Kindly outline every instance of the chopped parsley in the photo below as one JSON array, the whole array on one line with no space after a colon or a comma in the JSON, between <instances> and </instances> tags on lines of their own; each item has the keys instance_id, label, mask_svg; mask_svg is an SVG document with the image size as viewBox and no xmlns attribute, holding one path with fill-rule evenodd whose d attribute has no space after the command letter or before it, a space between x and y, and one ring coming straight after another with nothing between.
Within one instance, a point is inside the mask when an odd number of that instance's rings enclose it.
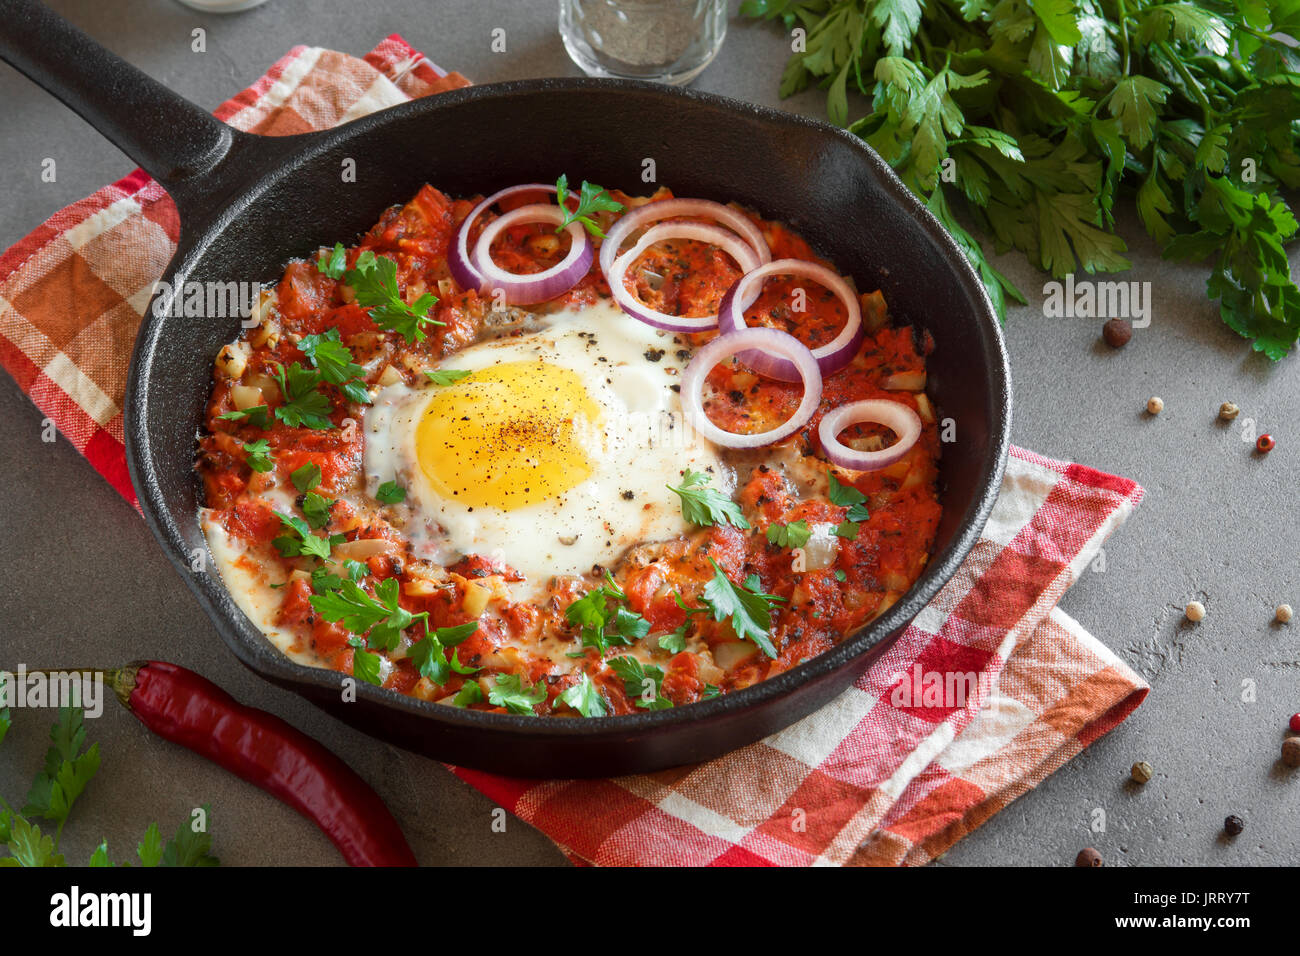
<instances>
[{"instance_id":1,"label":"chopped parsley","mask_svg":"<svg viewBox=\"0 0 1300 956\"><path fill-rule=\"evenodd\" d=\"M365 250L358 256L355 267L346 273L345 280L355 291L357 304L370 309L370 317L379 328L401 334L409 344L426 339L425 326L445 324L429 316L429 311L438 300L433 294L426 292L410 305L404 301L396 280L396 262L384 256L376 256L371 250Z\"/></svg>"},{"instance_id":2,"label":"chopped parsley","mask_svg":"<svg viewBox=\"0 0 1300 956\"><path fill-rule=\"evenodd\" d=\"M661 695L663 681L666 675L663 669L654 665L646 665L635 658L627 656L610 659L607 664L617 675L623 679L625 692L630 699L634 699L638 708L654 710L672 708L672 702Z\"/></svg>"},{"instance_id":3,"label":"chopped parsley","mask_svg":"<svg viewBox=\"0 0 1300 956\"><path fill-rule=\"evenodd\" d=\"M274 466L273 456L267 439L261 439L254 442L247 442L242 446L246 456L245 461L254 472L263 473L271 471Z\"/></svg>"},{"instance_id":4,"label":"chopped parsley","mask_svg":"<svg viewBox=\"0 0 1300 956\"><path fill-rule=\"evenodd\" d=\"M479 626L476 620L464 624L436 629L427 633L425 637L411 646L409 654L419 673L440 686L445 685L453 672L464 675L476 672L481 668L468 668L460 664L456 650L448 658L448 648L454 648L476 632Z\"/></svg>"},{"instance_id":5,"label":"chopped parsley","mask_svg":"<svg viewBox=\"0 0 1300 956\"><path fill-rule=\"evenodd\" d=\"M327 621L339 623L355 634L365 636L368 647L378 650L393 651L398 645L402 631L417 621L424 622L427 629L428 612L413 615L398 604L399 584L396 578L387 578L376 585L374 598L353 580L344 580L338 590L310 597L311 606Z\"/></svg>"},{"instance_id":6,"label":"chopped parsley","mask_svg":"<svg viewBox=\"0 0 1300 956\"><path fill-rule=\"evenodd\" d=\"M272 373L284 398L284 403L275 409L275 416L288 427L304 427L321 430L333 427L333 423L328 416L333 412L332 402L316 388L322 379L318 369L306 368L295 362L287 368L279 364Z\"/></svg>"},{"instance_id":7,"label":"chopped parsley","mask_svg":"<svg viewBox=\"0 0 1300 956\"><path fill-rule=\"evenodd\" d=\"M353 648L352 672L354 677L377 686L381 685L381 660L380 656L365 649L365 644L360 638L352 637L348 639L348 645Z\"/></svg>"},{"instance_id":8,"label":"chopped parsley","mask_svg":"<svg viewBox=\"0 0 1300 956\"><path fill-rule=\"evenodd\" d=\"M316 263L318 271L330 278L337 280L343 278L346 271L346 251L342 243L336 242L333 250L321 253Z\"/></svg>"},{"instance_id":9,"label":"chopped parsley","mask_svg":"<svg viewBox=\"0 0 1300 956\"><path fill-rule=\"evenodd\" d=\"M584 717L591 718L605 716L607 711L604 701L590 676L583 672L580 680L569 687L559 695L559 700L574 709Z\"/></svg>"},{"instance_id":10,"label":"chopped parsley","mask_svg":"<svg viewBox=\"0 0 1300 956\"><path fill-rule=\"evenodd\" d=\"M300 492L310 492L320 484L322 474L319 465L314 462L309 462L291 473L290 477L293 484Z\"/></svg>"},{"instance_id":11,"label":"chopped parsley","mask_svg":"<svg viewBox=\"0 0 1300 956\"><path fill-rule=\"evenodd\" d=\"M376 494L376 499L382 503L387 504L395 504L404 501L407 493L405 488L401 486L394 480L390 480L381 484L378 488Z\"/></svg>"},{"instance_id":12,"label":"chopped parsley","mask_svg":"<svg viewBox=\"0 0 1300 956\"><path fill-rule=\"evenodd\" d=\"M857 536L860 528L860 524L852 521L844 521L835 528L833 533L839 537L852 540Z\"/></svg>"},{"instance_id":13,"label":"chopped parsley","mask_svg":"<svg viewBox=\"0 0 1300 956\"><path fill-rule=\"evenodd\" d=\"M834 569L834 575L835 579L840 582L845 582L847 577L846 572L841 569Z\"/></svg>"},{"instance_id":14,"label":"chopped parsley","mask_svg":"<svg viewBox=\"0 0 1300 956\"><path fill-rule=\"evenodd\" d=\"M341 343L339 328L335 327L323 333L304 336L297 344L320 374L321 380L338 386L348 399L359 404L371 404L371 399L363 380L366 372L364 367L352 361L351 351Z\"/></svg>"},{"instance_id":15,"label":"chopped parsley","mask_svg":"<svg viewBox=\"0 0 1300 956\"><path fill-rule=\"evenodd\" d=\"M544 684L540 683L532 687L525 686L519 674L496 674L494 680L494 686L489 689L489 702L495 705L504 707L514 714L533 715L535 706L546 700L547 692Z\"/></svg>"},{"instance_id":16,"label":"chopped parsley","mask_svg":"<svg viewBox=\"0 0 1300 956\"><path fill-rule=\"evenodd\" d=\"M557 203L565 211L565 217L556 230L558 234L575 222L580 222L592 235L603 238L604 234L591 215L600 211L621 212L625 207L612 198L606 190L601 187L584 180L579 191L577 209L570 211L565 204L569 194L567 175L563 174L556 180Z\"/></svg>"},{"instance_id":17,"label":"chopped parsley","mask_svg":"<svg viewBox=\"0 0 1300 956\"><path fill-rule=\"evenodd\" d=\"M234 410L218 416L219 420L236 421L243 421L255 427L265 430L269 425L269 407L264 404L241 410Z\"/></svg>"},{"instance_id":18,"label":"chopped parsley","mask_svg":"<svg viewBox=\"0 0 1300 956\"><path fill-rule=\"evenodd\" d=\"M710 683L706 683L704 691L700 698L702 700L708 700L720 696L721 692L720 688Z\"/></svg>"},{"instance_id":19,"label":"chopped parsley","mask_svg":"<svg viewBox=\"0 0 1300 956\"><path fill-rule=\"evenodd\" d=\"M286 533L274 539L271 543L283 557L310 556L325 559L329 557L332 545L340 543L344 540L344 535L334 535L327 538L314 535L307 523L301 519L276 511L276 515L280 520Z\"/></svg>"},{"instance_id":20,"label":"chopped parsley","mask_svg":"<svg viewBox=\"0 0 1300 956\"><path fill-rule=\"evenodd\" d=\"M719 622L729 619L733 630L740 640L749 640L757 646L771 659L777 656L769 635L773 605L785 599L761 592L761 584L756 574L749 575L742 586L737 586L730 581L715 560L709 558L716 575L704 588L701 598L711 611L714 620Z\"/></svg>"},{"instance_id":21,"label":"chopped parsley","mask_svg":"<svg viewBox=\"0 0 1300 956\"><path fill-rule=\"evenodd\" d=\"M831 502L836 505L848 508L846 515L846 521L859 523L868 520L870 513L866 505L866 496L852 486L840 483L833 473L828 470L827 474L829 487L828 496Z\"/></svg>"},{"instance_id":22,"label":"chopped parsley","mask_svg":"<svg viewBox=\"0 0 1300 956\"><path fill-rule=\"evenodd\" d=\"M423 373L433 384L441 386L450 385L467 377L473 373L465 370L445 369L436 369L434 370L425 370Z\"/></svg>"},{"instance_id":23,"label":"chopped parsley","mask_svg":"<svg viewBox=\"0 0 1300 956\"><path fill-rule=\"evenodd\" d=\"M710 478L706 473L686 470L680 486L666 486L680 497L683 517L696 526L706 527L727 523L739 529L749 529L750 525L743 515L740 506L717 490L709 486Z\"/></svg>"},{"instance_id":24,"label":"chopped parsley","mask_svg":"<svg viewBox=\"0 0 1300 956\"><path fill-rule=\"evenodd\" d=\"M647 619L625 607L627 596L606 572L607 585L595 588L570 604L566 611L566 618L570 623L579 627L583 647L593 647L603 654L613 644L630 645L635 640L645 637L649 632L650 624Z\"/></svg>"},{"instance_id":25,"label":"chopped parsley","mask_svg":"<svg viewBox=\"0 0 1300 956\"><path fill-rule=\"evenodd\" d=\"M335 502L334 499L327 498L314 492L309 492L304 495L301 507L308 524L313 529L318 530L325 527L330 519L330 511Z\"/></svg>"},{"instance_id":26,"label":"chopped parsley","mask_svg":"<svg viewBox=\"0 0 1300 956\"><path fill-rule=\"evenodd\" d=\"M483 697L480 685L475 680L466 682L451 701L452 705L461 708L482 702Z\"/></svg>"},{"instance_id":27,"label":"chopped parsley","mask_svg":"<svg viewBox=\"0 0 1300 956\"><path fill-rule=\"evenodd\" d=\"M802 548L811 538L812 533L805 520L801 519L784 525L775 523L771 524L766 533L767 540L771 543L781 547Z\"/></svg>"}]
</instances>

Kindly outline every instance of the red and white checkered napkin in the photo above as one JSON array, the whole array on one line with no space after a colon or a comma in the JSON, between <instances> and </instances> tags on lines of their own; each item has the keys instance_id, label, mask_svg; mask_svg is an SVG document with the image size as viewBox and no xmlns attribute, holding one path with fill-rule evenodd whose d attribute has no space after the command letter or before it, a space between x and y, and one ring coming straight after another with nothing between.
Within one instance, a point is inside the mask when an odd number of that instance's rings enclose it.
<instances>
[{"instance_id":1,"label":"red and white checkered napkin","mask_svg":"<svg viewBox=\"0 0 1300 956\"><path fill-rule=\"evenodd\" d=\"M1055 604L1144 494L1133 481L1013 449L1000 495L981 539L954 578L856 685L820 711L773 737L703 765L599 782L521 782L457 768L457 774L556 840L576 860L601 864L702 864L923 863L937 855L1124 719L1149 690L1140 678ZM175 209L156 183L139 171L56 214L0 258L0 363L106 479L134 503L123 457L121 412L128 359L141 313L174 248L178 225ZM405 100L468 84L462 76L442 72L395 35L362 59L318 48L296 47L253 86L219 108L215 115L240 128L276 136L323 128ZM936 681L966 695L960 707L933 698Z\"/></svg>"}]
</instances>

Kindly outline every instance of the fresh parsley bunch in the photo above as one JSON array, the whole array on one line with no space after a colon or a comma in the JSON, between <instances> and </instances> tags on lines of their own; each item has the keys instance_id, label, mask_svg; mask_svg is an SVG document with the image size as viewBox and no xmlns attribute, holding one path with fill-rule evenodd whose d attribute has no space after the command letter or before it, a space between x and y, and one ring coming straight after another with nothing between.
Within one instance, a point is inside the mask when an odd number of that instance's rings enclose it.
<instances>
[{"instance_id":1,"label":"fresh parsley bunch","mask_svg":"<svg viewBox=\"0 0 1300 956\"><path fill-rule=\"evenodd\" d=\"M59 850L63 830L75 803L101 766L98 742L87 747L83 708L64 706L52 728L44 767L36 776L21 810L16 810L0 797L0 852L0 866L59 867L68 865ZM135 851L139 866L216 866L219 860L211 854L211 835L206 832L195 832L187 821L182 823L172 840L164 841L157 823L150 824ZM131 866L111 862L106 841L101 841L89 860L89 867ZM12 726L10 710L5 708L0 709L0 742ZM55 827L53 835L43 833L36 820L45 820Z\"/></svg>"},{"instance_id":2,"label":"fresh parsley bunch","mask_svg":"<svg viewBox=\"0 0 1300 956\"><path fill-rule=\"evenodd\" d=\"M861 136L882 155L958 241L981 276L1001 316L1008 296L1023 303L1024 295L988 262L979 242L958 224L952 204L960 201L1000 253L1016 247L1054 277L1074 271L1111 272L1129 268L1125 244L1113 231L1116 200L1134 200L1142 223L1168 259L1212 262L1207 288L1225 323L1273 360L1288 354L1300 334L1300 292L1292 278L1284 246L1297 233L1297 223L1281 192L1300 185L1300 55L1276 33L1300 38L1300 0L1204 0L1200 3L1114 0L744 0L742 14L776 20L805 32L781 79L781 95L793 94L815 81L827 87L829 118ZM850 85L871 98L871 112L850 121L847 93Z\"/></svg>"}]
</instances>

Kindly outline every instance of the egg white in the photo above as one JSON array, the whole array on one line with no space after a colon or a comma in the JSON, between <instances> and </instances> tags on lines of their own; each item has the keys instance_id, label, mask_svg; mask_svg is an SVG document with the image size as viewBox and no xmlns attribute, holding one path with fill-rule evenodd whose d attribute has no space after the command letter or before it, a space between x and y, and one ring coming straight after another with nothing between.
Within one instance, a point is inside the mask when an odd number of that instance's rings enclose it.
<instances>
[{"instance_id":1,"label":"egg white","mask_svg":"<svg viewBox=\"0 0 1300 956\"><path fill-rule=\"evenodd\" d=\"M394 479L408 490L405 502L393 509L417 557L448 565L464 554L478 554L513 567L528 579L513 588L516 599L537 599L553 575L589 573L596 566L608 567L630 546L673 538L687 531L678 497L665 486L679 483L683 468L711 472L714 486L730 496L733 484L713 445L684 423L678 394L672 389L686 363L673 336L634 320L606 301L584 309L538 317L548 324L537 332L480 343L445 358L440 368L475 371L503 363L541 360L576 373L602 414L602 423L582 438L592 471L587 479L548 500L507 511L488 506L470 507L435 491L417 458L416 428L439 385L413 388L399 383L379 390L363 418L364 466L368 492L373 495L381 483Z\"/></svg>"}]
</instances>

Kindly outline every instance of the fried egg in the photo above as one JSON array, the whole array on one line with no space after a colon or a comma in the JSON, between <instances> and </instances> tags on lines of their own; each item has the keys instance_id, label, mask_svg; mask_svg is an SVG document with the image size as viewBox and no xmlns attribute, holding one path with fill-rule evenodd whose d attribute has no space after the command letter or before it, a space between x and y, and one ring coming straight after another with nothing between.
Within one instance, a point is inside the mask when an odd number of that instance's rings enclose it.
<instances>
[{"instance_id":1,"label":"fried egg","mask_svg":"<svg viewBox=\"0 0 1300 956\"><path fill-rule=\"evenodd\" d=\"M555 574L581 574L610 565L630 546L674 538L688 530L677 496L665 486L679 483L683 468L710 472L718 489L730 496L732 482L719 460L717 449L684 422L675 386L688 356L671 336L630 318L613 305L603 302L588 308L537 317L548 324L534 332L480 343L447 357L435 370L446 383L413 388L399 383L379 390L364 416L364 466L369 494L391 479L407 489L405 501L394 509L417 556L448 565L464 554L478 554L511 566L527 578L515 599L535 599Z\"/></svg>"}]
</instances>

